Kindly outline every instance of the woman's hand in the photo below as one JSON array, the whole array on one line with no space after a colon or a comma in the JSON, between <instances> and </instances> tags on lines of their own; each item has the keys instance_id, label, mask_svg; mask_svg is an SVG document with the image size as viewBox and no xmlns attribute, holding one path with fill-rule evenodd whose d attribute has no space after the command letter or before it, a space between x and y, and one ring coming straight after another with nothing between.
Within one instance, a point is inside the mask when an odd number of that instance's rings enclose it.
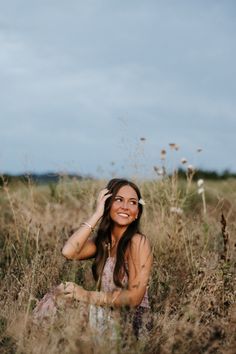
<instances>
[{"instance_id":1,"label":"woman's hand","mask_svg":"<svg viewBox=\"0 0 236 354\"><path fill-rule=\"evenodd\" d=\"M64 282L66 283L62 283L57 287L58 295L62 295L66 298L77 299L75 300L82 301L86 301L87 295L87 291L80 286L72 282Z\"/></svg>"},{"instance_id":2,"label":"woman's hand","mask_svg":"<svg viewBox=\"0 0 236 354\"><path fill-rule=\"evenodd\" d=\"M102 189L99 194L97 200L97 205L95 213L101 218L103 215L104 211L105 203L108 198L112 196L112 193L109 193L109 191L106 187L105 189Z\"/></svg>"}]
</instances>

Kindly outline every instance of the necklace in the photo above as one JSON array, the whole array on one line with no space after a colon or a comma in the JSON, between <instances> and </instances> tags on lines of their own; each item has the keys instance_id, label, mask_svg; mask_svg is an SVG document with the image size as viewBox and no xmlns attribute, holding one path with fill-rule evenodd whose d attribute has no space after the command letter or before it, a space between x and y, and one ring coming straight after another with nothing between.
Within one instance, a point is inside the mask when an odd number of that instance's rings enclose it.
<instances>
[{"instance_id":1,"label":"necklace","mask_svg":"<svg viewBox=\"0 0 236 354\"><path fill-rule=\"evenodd\" d=\"M108 252L108 256L111 257L111 252L116 246L118 241L117 240L114 242L110 242L112 243L108 242L107 244Z\"/></svg>"}]
</instances>

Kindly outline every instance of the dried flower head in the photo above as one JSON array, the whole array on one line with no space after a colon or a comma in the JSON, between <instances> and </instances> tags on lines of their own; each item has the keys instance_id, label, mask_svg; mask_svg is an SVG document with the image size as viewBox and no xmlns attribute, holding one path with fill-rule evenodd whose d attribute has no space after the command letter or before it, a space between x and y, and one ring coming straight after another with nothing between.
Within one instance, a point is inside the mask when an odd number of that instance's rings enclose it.
<instances>
[{"instance_id":1,"label":"dried flower head","mask_svg":"<svg viewBox=\"0 0 236 354\"><path fill-rule=\"evenodd\" d=\"M188 164L187 170L188 168L188 172L191 172L189 173L194 172L194 166L190 164L189 166Z\"/></svg>"},{"instance_id":2,"label":"dried flower head","mask_svg":"<svg viewBox=\"0 0 236 354\"><path fill-rule=\"evenodd\" d=\"M166 155L166 151L167 150L163 149L161 151L161 159L164 160L165 160Z\"/></svg>"},{"instance_id":3,"label":"dried flower head","mask_svg":"<svg viewBox=\"0 0 236 354\"><path fill-rule=\"evenodd\" d=\"M176 148L176 144L174 143L169 143L169 145L172 150Z\"/></svg>"},{"instance_id":4,"label":"dried flower head","mask_svg":"<svg viewBox=\"0 0 236 354\"><path fill-rule=\"evenodd\" d=\"M204 192L204 187L200 187L199 189L198 187L198 194L203 194Z\"/></svg>"},{"instance_id":5,"label":"dried flower head","mask_svg":"<svg viewBox=\"0 0 236 354\"><path fill-rule=\"evenodd\" d=\"M158 166L153 166L154 171L157 172L158 172L159 168Z\"/></svg>"},{"instance_id":6,"label":"dried flower head","mask_svg":"<svg viewBox=\"0 0 236 354\"><path fill-rule=\"evenodd\" d=\"M187 163L187 159L186 158L182 158L181 161L182 164L186 164Z\"/></svg>"},{"instance_id":7,"label":"dried flower head","mask_svg":"<svg viewBox=\"0 0 236 354\"><path fill-rule=\"evenodd\" d=\"M171 213L176 213L174 214L182 215L183 213L183 209L182 209L178 207L171 207L170 210Z\"/></svg>"},{"instance_id":8,"label":"dried flower head","mask_svg":"<svg viewBox=\"0 0 236 354\"><path fill-rule=\"evenodd\" d=\"M162 167L155 166L153 167L155 172L160 176L163 176L164 174L164 168Z\"/></svg>"},{"instance_id":9,"label":"dried flower head","mask_svg":"<svg viewBox=\"0 0 236 354\"><path fill-rule=\"evenodd\" d=\"M199 179L197 182L197 185L199 188L203 186L204 182L204 180L203 179Z\"/></svg>"}]
</instances>

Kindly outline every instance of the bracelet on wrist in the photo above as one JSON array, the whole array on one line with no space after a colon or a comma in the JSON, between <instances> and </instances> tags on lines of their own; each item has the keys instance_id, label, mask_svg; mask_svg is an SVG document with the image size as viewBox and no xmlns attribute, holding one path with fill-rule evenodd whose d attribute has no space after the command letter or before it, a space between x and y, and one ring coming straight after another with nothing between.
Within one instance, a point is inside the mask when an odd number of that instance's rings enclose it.
<instances>
[{"instance_id":1,"label":"bracelet on wrist","mask_svg":"<svg viewBox=\"0 0 236 354\"><path fill-rule=\"evenodd\" d=\"M86 222L82 222L81 225L82 226L86 226L91 229L91 232L95 231L94 230L94 229L90 224Z\"/></svg>"}]
</instances>

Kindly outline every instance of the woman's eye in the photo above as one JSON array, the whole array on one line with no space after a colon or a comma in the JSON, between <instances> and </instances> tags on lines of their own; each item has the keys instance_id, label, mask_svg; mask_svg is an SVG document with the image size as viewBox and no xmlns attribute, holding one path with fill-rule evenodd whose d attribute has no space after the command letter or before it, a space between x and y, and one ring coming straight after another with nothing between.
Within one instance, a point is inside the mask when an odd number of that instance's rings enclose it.
<instances>
[{"instance_id":1,"label":"woman's eye","mask_svg":"<svg viewBox=\"0 0 236 354\"><path fill-rule=\"evenodd\" d=\"M121 201L123 200L119 197L117 197L116 196L115 201Z\"/></svg>"},{"instance_id":2,"label":"woman's eye","mask_svg":"<svg viewBox=\"0 0 236 354\"><path fill-rule=\"evenodd\" d=\"M137 205L137 201L133 200L129 201L129 204L133 206L133 205ZM123 198L119 197L115 197L115 201L118 202L122 202L123 200Z\"/></svg>"}]
</instances>

